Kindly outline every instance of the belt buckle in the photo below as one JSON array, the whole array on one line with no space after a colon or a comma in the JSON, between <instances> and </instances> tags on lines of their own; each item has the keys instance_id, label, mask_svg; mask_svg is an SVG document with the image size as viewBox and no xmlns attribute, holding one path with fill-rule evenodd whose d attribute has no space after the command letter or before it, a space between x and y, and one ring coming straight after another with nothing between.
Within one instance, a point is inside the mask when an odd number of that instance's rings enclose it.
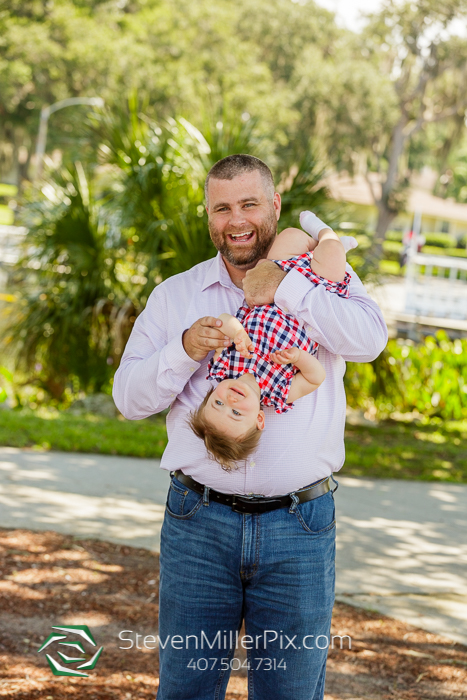
<instances>
[{"instance_id":1,"label":"belt buckle","mask_svg":"<svg viewBox=\"0 0 467 700\"><path fill-rule=\"evenodd\" d=\"M239 503L247 501L253 501L254 497L252 496L237 495L233 495L232 498L232 503L231 507L233 511L241 514L245 514L245 510L241 510L236 507L238 501Z\"/></svg>"},{"instance_id":2,"label":"belt buckle","mask_svg":"<svg viewBox=\"0 0 467 700\"><path fill-rule=\"evenodd\" d=\"M242 502L248 502L257 504L259 507L257 512L260 513L275 509L276 508L266 508L262 511L261 506L266 504L275 503L280 504L276 507L282 507L281 501L279 499L267 498L263 500L259 498L252 496L238 496L234 495L232 498L232 510L241 514L245 514L246 511L240 509L236 507L237 501Z\"/></svg>"}]
</instances>

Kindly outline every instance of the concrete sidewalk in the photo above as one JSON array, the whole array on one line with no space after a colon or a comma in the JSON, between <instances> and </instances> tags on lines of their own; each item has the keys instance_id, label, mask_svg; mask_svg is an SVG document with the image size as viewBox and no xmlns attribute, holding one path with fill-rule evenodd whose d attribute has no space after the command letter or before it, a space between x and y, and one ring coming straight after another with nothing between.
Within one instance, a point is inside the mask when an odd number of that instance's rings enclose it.
<instances>
[{"instance_id":1,"label":"concrete sidewalk","mask_svg":"<svg viewBox=\"0 0 467 700\"><path fill-rule=\"evenodd\" d=\"M356 479L342 476L338 478L340 485L336 498L338 527L336 595L339 600L376 610L419 627L444 635L467 645L467 485L391 480Z\"/></svg>"},{"instance_id":2,"label":"concrete sidewalk","mask_svg":"<svg viewBox=\"0 0 467 700\"><path fill-rule=\"evenodd\" d=\"M339 600L378 611L467 644L467 485L363 479L338 476L340 484L336 497L338 528L336 593ZM47 529L158 550L169 476L155 460L69 453L39 452L3 447L0 451L0 526L12 528Z\"/></svg>"}]
</instances>

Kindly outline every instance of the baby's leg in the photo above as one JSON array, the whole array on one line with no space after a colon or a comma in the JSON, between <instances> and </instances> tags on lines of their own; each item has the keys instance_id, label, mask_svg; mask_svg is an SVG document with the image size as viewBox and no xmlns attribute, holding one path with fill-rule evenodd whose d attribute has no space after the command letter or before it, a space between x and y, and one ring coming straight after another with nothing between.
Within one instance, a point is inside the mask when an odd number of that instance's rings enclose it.
<instances>
[{"instance_id":1,"label":"baby's leg","mask_svg":"<svg viewBox=\"0 0 467 700\"><path fill-rule=\"evenodd\" d=\"M254 346L249 336L238 319L230 314L224 313L219 315L219 318L222 322L222 332L233 340L237 351L244 357L248 359L252 357L251 353L254 349ZM217 360L224 347L220 345L215 352L214 359Z\"/></svg>"},{"instance_id":2,"label":"baby's leg","mask_svg":"<svg viewBox=\"0 0 467 700\"><path fill-rule=\"evenodd\" d=\"M302 230L295 228L289 228L282 231L276 238L268 254L268 259L275 260L287 260L291 258L311 251L317 246L317 242Z\"/></svg>"},{"instance_id":3,"label":"baby's leg","mask_svg":"<svg viewBox=\"0 0 467 700\"><path fill-rule=\"evenodd\" d=\"M317 217L310 212L302 212L300 219L301 224L318 243L314 251L311 266L312 270L318 275L331 281L342 282L345 276L345 270L346 260L344 247L336 233Z\"/></svg>"}]
</instances>

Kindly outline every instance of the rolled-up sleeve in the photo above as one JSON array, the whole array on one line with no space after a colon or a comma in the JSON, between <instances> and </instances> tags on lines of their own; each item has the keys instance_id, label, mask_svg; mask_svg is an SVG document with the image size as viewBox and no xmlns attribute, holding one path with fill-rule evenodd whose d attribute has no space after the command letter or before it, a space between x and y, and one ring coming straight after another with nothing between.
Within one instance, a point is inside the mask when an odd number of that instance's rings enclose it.
<instances>
[{"instance_id":1,"label":"rolled-up sleeve","mask_svg":"<svg viewBox=\"0 0 467 700\"><path fill-rule=\"evenodd\" d=\"M373 360L380 354L387 344L387 328L381 311L378 306L369 296L359 278L348 264L346 269L351 275L349 290L349 298L345 299L336 294L329 293L323 285L314 285L296 270L291 270L280 284L275 295L275 302L284 312L293 314L305 324L310 337L332 353L343 357L345 361L360 362L368 362Z\"/></svg>"},{"instance_id":2,"label":"rolled-up sleeve","mask_svg":"<svg viewBox=\"0 0 467 700\"><path fill-rule=\"evenodd\" d=\"M127 344L119 367L114 377L113 396L116 406L127 419L134 420L145 418L161 411L170 406L200 365L186 354L183 345L181 332L169 339L166 331L171 325L163 295L156 289L151 295L145 309L137 319Z\"/></svg>"}]
</instances>

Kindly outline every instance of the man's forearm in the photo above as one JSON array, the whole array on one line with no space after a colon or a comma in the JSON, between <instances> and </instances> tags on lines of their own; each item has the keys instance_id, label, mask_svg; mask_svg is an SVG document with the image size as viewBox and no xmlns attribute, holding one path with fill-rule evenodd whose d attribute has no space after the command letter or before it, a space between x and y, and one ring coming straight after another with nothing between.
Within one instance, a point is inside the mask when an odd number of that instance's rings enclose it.
<instances>
[{"instance_id":1,"label":"man's forearm","mask_svg":"<svg viewBox=\"0 0 467 700\"><path fill-rule=\"evenodd\" d=\"M169 407L183 390L193 373L198 369L199 363L188 356L183 345L181 331L171 339L168 335L169 321L161 311L166 307L159 297L154 291L148 301L146 308L137 319L127 344L119 367L115 375L112 392L116 406L127 419L134 420L145 418Z\"/></svg>"},{"instance_id":2,"label":"man's forearm","mask_svg":"<svg viewBox=\"0 0 467 700\"><path fill-rule=\"evenodd\" d=\"M142 419L168 408L182 391L199 364L186 355L180 338L176 338L171 341L162 349L154 352L148 357L142 357L140 351L136 352L138 338L134 337L129 341L120 365L115 375L112 392L116 406L127 419L134 420Z\"/></svg>"},{"instance_id":3,"label":"man's forearm","mask_svg":"<svg viewBox=\"0 0 467 700\"><path fill-rule=\"evenodd\" d=\"M274 300L285 312L295 315L304 323L309 336L333 354L340 355L347 361L364 362L372 361L381 353L387 342L387 329L381 311L375 302L369 297L360 281L353 271L348 300L326 290L323 285L314 285L298 272L293 269L278 287Z\"/></svg>"}]
</instances>

